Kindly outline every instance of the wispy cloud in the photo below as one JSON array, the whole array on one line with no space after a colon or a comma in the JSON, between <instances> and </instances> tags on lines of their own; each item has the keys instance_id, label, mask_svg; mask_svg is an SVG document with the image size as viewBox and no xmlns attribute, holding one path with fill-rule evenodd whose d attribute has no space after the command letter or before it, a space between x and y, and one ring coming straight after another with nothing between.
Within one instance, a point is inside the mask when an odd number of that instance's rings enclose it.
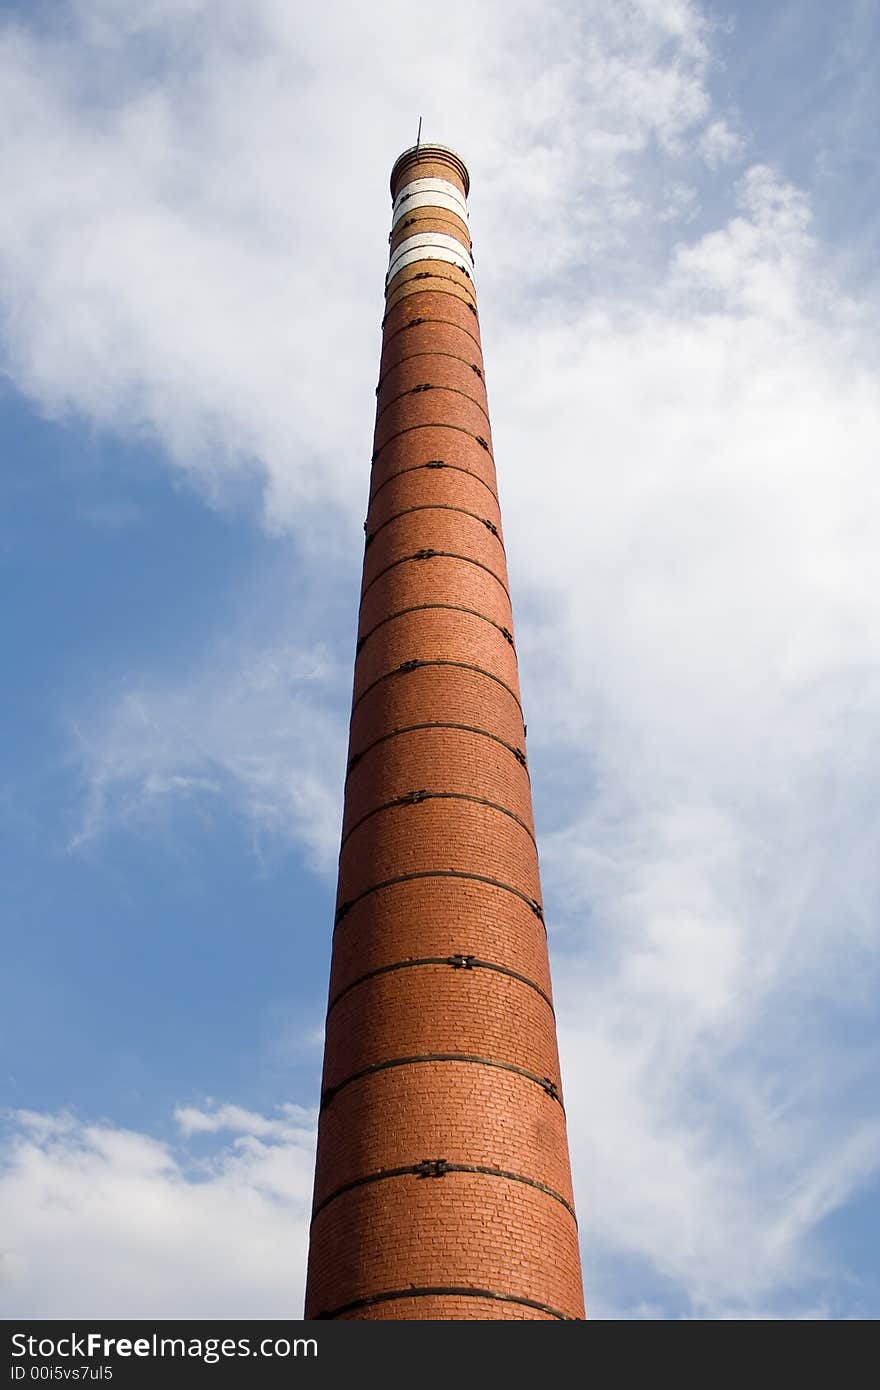
<instances>
[{"instance_id":1,"label":"wispy cloud","mask_svg":"<svg viewBox=\"0 0 880 1390\"><path fill-rule=\"evenodd\" d=\"M0 1296L6 1317L288 1318L301 1316L314 1146L314 1116L289 1106L280 1121L223 1105L209 1114L186 1106L177 1113L183 1140L171 1143L105 1123L87 1123L73 1117L20 1112L10 1117L0 1165ZM223 1129L236 1135L208 1156L190 1151L185 1138Z\"/></svg>"},{"instance_id":2,"label":"wispy cloud","mask_svg":"<svg viewBox=\"0 0 880 1390\"><path fill-rule=\"evenodd\" d=\"M528 272L539 283L567 268L583 266L650 211L651 187L636 176L650 147L672 162L710 130L708 26L691 3L614 5L597 0L585 7L457 0L446 12L447 43L398 0L377 10L339 2L305 13L273 0L250 5L246 25L237 7L195 0L184 7L154 3L127 14L108 4L65 6L63 23L38 32L8 23L0 33L0 58L8 115L0 141L0 173L17 192L0 217L5 365L15 381L47 410L80 412L106 426L154 435L212 498L251 478L261 483L267 519L287 526L332 503L348 509L366 455L380 297L387 162L420 109L442 138L460 142L474 164L476 208L491 282ZM377 91L366 55L382 56L383 82ZM357 158L352 158L351 110L357 110Z\"/></svg>"},{"instance_id":3,"label":"wispy cloud","mask_svg":"<svg viewBox=\"0 0 880 1390\"><path fill-rule=\"evenodd\" d=\"M874 346L868 317L829 282L803 196L761 166L743 176L737 215L672 257L668 278L647 305L590 307L564 326L546 326L546 350L526 373L527 341L501 355L506 413L495 438L514 465L505 513L515 582L534 595L541 621L519 623L533 772L540 797L543 761L556 791L542 843L544 875L563 954L560 1008L587 1249L636 1253L687 1294L691 1310L763 1307L786 1290L825 1288L834 1263L816 1235L823 1221L880 1172L880 1133L866 1096L877 1055L869 1039L878 946L877 729L880 722L880 651L873 611L880 570L869 522L878 505L874 441L880 422ZM531 471L522 441L542 435L541 473Z\"/></svg>"},{"instance_id":4,"label":"wispy cloud","mask_svg":"<svg viewBox=\"0 0 880 1390\"><path fill-rule=\"evenodd\" d=\"M725 163L734 163L742 159L745 151L745 141L722 117L711 121L706 127L699 140L699 150L709 167L714 168Z\"/></svg>"},{"instance_id":5,"label":"wispy cloud","mask_svg":"<svg viewBox=\"0 0 880 1390\"><path fill-rule=\"evenodd\" d=\"M187 1137L196 1134L228 1132L262 1138L293 1140L308 1138L314 1129L315 1118L312 1113L297 1105L287 1104L279 1107L280 1113L275 1117L266 1117L234 1105L218 1105L207 1102L202 1106L180 1106L175 1112L175 1119L182 1134Z\"/></svg>"},{"instance_id":6,"label":"wispy cloud","mask_svg":"<svg viewBox=\"0 0 880 1390\"><path fill-rule=\"evenodd\" d=\"M195 814L210 815L213 806L234 808L249 828L258 858L274 845L299 847L313 868L325 872L331 868L338 846L340 814L338 789L344 768L345 726L338 693L345 675L324 646L254 648L244 638L209 647L189 668L163 680L132 681L87 714L82 711L73 726L74 755L83 785L83 798L69 847L80 850L106 832L123 826L134 831L154 831L171 811L188 802Z\"/></svg>"}]
</instances>

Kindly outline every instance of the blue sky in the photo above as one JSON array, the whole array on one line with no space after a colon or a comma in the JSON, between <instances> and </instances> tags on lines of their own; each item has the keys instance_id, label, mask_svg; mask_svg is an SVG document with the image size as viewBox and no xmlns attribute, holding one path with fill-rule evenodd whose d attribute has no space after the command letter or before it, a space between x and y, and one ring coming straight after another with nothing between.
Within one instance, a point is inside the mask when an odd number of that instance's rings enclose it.
<instances>
[{"instance_id":1,"label":"blue sky","mask_svg":"<svg viewBox=\"0 0 880 1390\"><path fill-rule=\"evenodd\" d=\"M49 6L0 4L0 73L8 114L0 138L0 324L0 549L4 669L0 812L7 973L0 989L0 1311L9 1316L299 1316L355 621L389 217L387 172L423 114L425 136L455 145L468 162L485 354L518 634L589 1308L601 1318L860 1318L879 1314L880 1126L876 1116L880 651L877 634L878 212L875 147L880 20L872 3L695 4L695 0L455 1L443 35L411 6L331 3L306 16L280 0L67 1Z\"/></svg>"}]
</instances>

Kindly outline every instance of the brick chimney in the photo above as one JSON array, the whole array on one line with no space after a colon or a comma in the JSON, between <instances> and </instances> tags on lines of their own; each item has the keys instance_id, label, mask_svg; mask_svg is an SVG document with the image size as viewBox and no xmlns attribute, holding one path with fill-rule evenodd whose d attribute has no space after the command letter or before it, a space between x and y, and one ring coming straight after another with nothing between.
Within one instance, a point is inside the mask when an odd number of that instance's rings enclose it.
<instances>
[{"instance_id":1,"label":"brick chimney","mask_svg":"<svg viewBox=\"0 0 880 1390\"><path fill-rule=\"evenodd\" d=\"M394 1320L578 1320L585 1315L509 590L483 367L467 212L468 172L459 156L444 146L423 144L403 152L391 172L393 216L357 643L305 1313L306 1318Z\"/></svg>"}]
</instances>

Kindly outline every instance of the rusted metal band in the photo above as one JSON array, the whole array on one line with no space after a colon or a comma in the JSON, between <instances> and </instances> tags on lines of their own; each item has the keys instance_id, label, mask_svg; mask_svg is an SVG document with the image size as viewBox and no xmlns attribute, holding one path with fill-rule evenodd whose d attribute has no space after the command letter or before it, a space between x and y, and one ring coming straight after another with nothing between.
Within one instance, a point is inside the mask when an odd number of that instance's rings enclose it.
<instances>
[{"instance_id":1,"label":"rusted metal band","mask_svg":"<svg viewBox=\"0 0 880 1390\"><path fill-rule=\"evenodd\" d=\"M387 283L385 289L385 302L398 291L404 291L398 300L388 306L381 322L381 328L385 327L389 316L407 300L419 294L441 295L452 298L461 303L471 312L475 319L479 319L475 290L472 281L470 286L464 286L456 279L447 275L422 272L392 286L392 282ZM422 286L417 289L406 289L419 277L427 279L444 280L455 285L462 292L458 294L446 290ZM443 322L431 314L430 319L424 317L422 321ZM392 333L385 342L391 341Z\"/></svg>"},{"instance_id":2,"label":"rusted metal band","mask_svg":"<svg viewBox=\"0 0 880 1390\"><path fill-rule=\"evenodd\" d=\"M511 647L515 647L513 636L509 629L481 612L462 605L442 603L425 603L427 604L412 605L388 615L375 624L369 631L357 639L356 654L359 654L370 637L386 624L410 613L432 610L447 610L461 612L477 618L492 626L501 634Z\"/></svg>"},{"instance_id":3,"label":"rusted metal band","mask_svg":"<svg viewBox=\"0 0 880 1390\"><path fill-rule=\"evenodd\" d=\"M416 512L427 510L447 510L465 515L477 521L498 539L503 552L504 547L497 524L489 519L468 509L448 503L425 503L414 505L388 517L373 530L366 533L366 545L369 546L378 534L387 526L393 522Z\"/></svg>"},{"instance_id":4,"label":"rusted metal band","mask_svg":"<svg viewBox=\"0 0 880 1390\"><path fill-rule=\"evenodd\" d=\"M378 1072L404 1066L438 1062L477 1065L506 1071L519 1075L540 1087L550 1098L562 1106L558 1085L551 1078L541 1077L518 1065L474 1054L440 1053L436 1054L425 1054L389 1059L375 1063L352 1074L330 1087L325 1088L322 1093L320 1105L322 1109L332 1102L336 1095L347 1086Z\"/></svg>"},{"instance_id":5,"label":"rusted metal band","mask_svg":"<svg viewBox=\"0 0 880 1390\"><path fill-rule=\"evenodd\" d=\"M457 394L477 407L489 424L489 416L485 405L460 388L436 383L418 383L413 386L406 388L388 401L378 410L375 419L376 426L385 413L394 405L405 397L427 391L444 391Z\"/></svg>"},{"instance_id":6,"label":"rusted metal band","mask_svg":"<svg viewBox=\"0 0 880 1390\"><path fill-rule=\"evenodd\" d=\"M451 358L469 367L480 379L484 380L483 368L469 359L458 354L439 349L424 349L413 353L409 353L398 358L382 373L376 388L376 394L378 395L384 382L390 374L405 361L411 361L422 356L435 357L441 356Z\"/></svg>"},{"instance_id":7,"label":"rusted metal band","mask_svg":"<svg viewBox=\"0 0 880 1390\"><path fill-rule=\"evenodd\" d=\"M528 777L528 770L524 751L509 743L493 732L478 727L443 721L428 721L406 726L402 726L380 736L362 749L350 756L346 772L346 779L358 764L368 753L381 744L393 738L413 732L441 729L465 732L489 739L497 743L513 755Z\"/></svg>"},{"instance_id":8,"label":"rusted metal band","mask_svg":"<svg viewBox=\"0 0 880 1390\"><path fill-rule=\"evenodd\" d=\"M427 317L417 315L413 318L402 324L386 336L383 333L383 342L380 359L384 356L390 344L399 334L412 328L429 324L440 324L457 328L466 334L475 344L482 354L482 347L480 339L463 324L455 321L433 316ZM420 291L424 293L445 294L463 304L476 315L476 307L469 301L463 299L459 296L448 295L448 291ZM382 322L383 330L389 315L403 304L408 295L401 298L395 305L391 306Z\"/></svg>"},{"instance_id":9,"label":"rusted metal band","mask_svg":"<svg viewBox=\"0 0 880 1390\"><path fill-rule=\"evenodd\" d=\"M485 961L474 956L460 954L450 956L407 959L388 964L367 972L351 981L338 992L328 1004L327 1017L340 1000L352 990L364 983L380 976L404 969L433 965L448 966L455 969L472 970L482 969L508 976L527 986L540 996L555 1015L555 1009L549 996L537 983L521 973L500 964Z\"/></svg>"},{"instance_id":10,"label":"rusted metal band","mask_svg":"<svg viewBox=\"0 0 880 1390\"><path fill-rule=\"evenodd\" d=\"M380 361L384 360L388 348L399 334L405 334L409 328L423 328L425 324L445 324L447 328L459 328L480 350L480 357L482 357L482 344L479 337L453 318L437 318L432 313L430 319L418 314L387 334L382 334L382 349L380 355ZM401 296L397 303L392 305L382 322L382 328L395 309L399 309L411 295ZM449 295L450 299L455 299L461 304L477 313L475 306L458 295ZM423 295L446 295L444 289L423 289ZM406 357L399 357L398 361L406 361ZM386 366L385 371L392 370Z\"/></svg>"},{"instance_id":11,"label":"rusted metal band","mask_svg":"<svg viewBox=\"0 0 880 1390\"><path fill-rule=\"evenodd\" d=\"M315 1320L329 1320L379 1303L417 1297L468 1297L506 1302L533 1308L557 1320L572 1321L579 1320L537 1300L501 1291L457 1286L428 1286L424 1287L413 1287L392 1291L385 1291L357 1299L331 1310L314 1314Z\"/></svg>"},{"instance_id":12,"label":"rusted metal band","mask_svg":"<svg viewBox=\"0 0 880 1390\"><path fill-rule=\"evenodd\" d=\"M373 808L353 823L341 839L340 852L354 833L371 818L389 810L422 803L431 800L452 800L463 801L483 806L507 816L522 828L535 845L535 836L528 824L514 811L490 800L473 794L442 791L421 790L403 794Z\"/></svg>"},{"instance_id":13,"label":"rusted metal band","mask_svg":"<svg viewBox=\"0 0 880 1390\"><path fill-rule=\"evenodd\" d=\"M439 558L448 558L480 568L491 576L501 587L510 603L510 596L507 586L502 578L486 564L472 557L453 552L425 548L411 554L399 557L378 571L362 589L359 608L363 604L364 598L374 584L387 573L404 563L419 562Z\"/></svg>"},{"instance_id":14,"label":"rusted metal band","mask_svg":"<svg viewBox=\"0 0 880 1390\"><path fill-rule=\"evenodd\" d=\"M472 278L468 275L469 285L462 285L458 279L440 271L419 271L400 283L392 290L389 282L385 288L385 297L417 281L424 280L442 280L453 284L460 290L469 297L468 302L472 302L476 310L476 291ZM444 293L456 298L462 297L447 291L431 290L423 287L408 293ZM473 260L472 250L473 241L470 254ZM443 263L434 262L438 265Z\"/></svg>"},{"instance_id":15,"label":"rusted metal band","mask_svg":"<svg viewBox=\"0 0 880 1390\"><path fill-rule=\"evenodd\" d=\"M495 674L473 664L445 658L429 658L423 659L415 658L401 664L377 677L362 691L352 705L352 714L370 691L384 681L400 675L409 674L418 668L443 666L472 671L498 684L511 696L522 714L521 704L518 695L503 679Z\"/></svg>"},{"instance_id":16,"label":"rusted metal band","mask_svg":"<svg viewBox=\"0 0 880 1390\"><path fill-rule=\"evenodd\" d=\"M406 434L421 429L445 429L463 433L476 442L488 453L495 463L491 448L485 439L464 427L441 421L442 422L424 422L409 426L397 432L384 441L380 447L374 450L370 461L374 464L378 457L390 443Z\"/></svg>"},{"instance_id":17,"label":"rusted metal band","mask_svg":"<svg viewBox=\"0 0 880 1390\"><path fill-rule=\"evenodd\" d=\"M457 269L468 278L475 298L474 269L475 259L472 253L458 237L449 237L450 241L458 244L450 246L439 240L445 235L441 232L418 234L398 244L391 257L385 279L386 290L396 286L395 281L404 284L408 281L399 281L399 277L413 265L429 263ZM418 236L431 237L431 241L422 242L417 246L411 244Z\"/></svg>"},{"instance_id":18,"label":"rusted metal band","mask_svg":"<svg viewBox=\"0 0 880 1390\"><path fill-rule=\"evenodd\" d=\"M577 1225L577 1220L573 1206L564 1196L549 1186L531 1177L492 1166L452 1162L441 1159L437 1160L423 1160L421 1163L380 1170L358 1177L341 1186L322 1200L314 1209L311 1218L312 1223L322 1211L338 1198L358 1188L389 1179L414 1176L422 1180L440 1179L451 1173L475 1174L523 1184L531 1187L550 1197L564 1207Z\"/></svg>"},{"instance_id":19,"label":"rusted metal band","mask_svg":"<svg viewBox=\"0 0 880 1390\"><path fill-rule=\"evenodd\" d=\"M488 482L477 473L455 464L449 464L442 460L435 459L419 464L409 465L390 474L372 493L369 500L370 507L381 490L396 478L410 472L422 469L448 469L461 472L481 483L491 495L497 506L498 502L497 495Z\"/></svg>"},{"instance_id":20,"label":"rusted metal band","mask_svg":"<svg viewBox=\"0 0 880 1390\"><path fill-rule=\"evenodd\" d=\"M358 903L372 894L401 883L429 879L448 878L481 883L503 890L526 904L542 924L544 923L543 909L540 903L518 888L492 877L467 871L444 869L406 872L371 885L349 900L344 900L337 905L334 923L334 933L339 924Z\"/></svg>"}]
</instances>

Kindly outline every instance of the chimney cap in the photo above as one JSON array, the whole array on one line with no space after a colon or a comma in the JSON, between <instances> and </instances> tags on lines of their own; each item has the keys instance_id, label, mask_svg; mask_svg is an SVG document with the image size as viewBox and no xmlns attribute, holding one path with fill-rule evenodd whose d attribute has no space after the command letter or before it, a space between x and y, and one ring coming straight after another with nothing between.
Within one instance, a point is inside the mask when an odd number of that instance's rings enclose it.
<instances>
[{"instance_id":1,"label":"chimney cap","mask_svg":"<svg viewBox=\"0 0 880 1390\"><path fill-rule=\"evenodd\" d=\"M459 154L449 146L433 143L421 143L405 149L396 160L392 169L390 183L392 200L396 195L397 187L403 174L422 160L449 164L463 183L465 197L468 193L470 180L467 168Z\"/></svg>"}]
</instances>

